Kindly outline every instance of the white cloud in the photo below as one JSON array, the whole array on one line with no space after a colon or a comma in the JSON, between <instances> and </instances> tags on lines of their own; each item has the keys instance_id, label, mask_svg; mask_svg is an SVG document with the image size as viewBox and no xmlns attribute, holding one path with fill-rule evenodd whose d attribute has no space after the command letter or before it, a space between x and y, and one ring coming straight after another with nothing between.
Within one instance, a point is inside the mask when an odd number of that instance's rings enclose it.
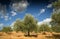
<instances>
[{"instance_id":1,"label":"white cloud","mask_svg":"<svg viewBox=\"0 0 60 39\"><path fill-rule=\"evenodd\" d=\"M15 22L16 21L12 22L13 23L10 25L12 29L15 23Z\"/></svg>"},{"instance_id":2,"label":"white cloud","mask_svg":"<svg viewBox=\"0 0 60 39\"><path fill-rule=\"evenodd\" d=\"M47 8L51 8L52 6L52 4L48 4L47 7Z\"/></svg>"},{"instance_id":3,"label":"white cloud","mask_svg":"<svg viewBox=\"0 0 60 39\"><path fill-rule=\"evenodd\" d=\"M4 24L2 23L0 23L0 30L3 28Z\"/></svg>"},{"instance_id":4,"label":"white cloud","mask_svg":"<svg viewBox=\"0 0 60 39\"><path fill-rule=\"evenodd\" d=\"M6 21L10 19L12 18L8 16L10 15L5 15L4 17L2 14L0 18L2 18Z\"/></svg>"},{"instance_id":5,"label":"white cloud","mask_svg":"<svg viewBox=\"0 0 60 39\"><path fill-rule=\"evenodd\" d=\"M12 15L13 16L17 15L17 13L13 11L11 11Z\"/></svg>"},{"instance_id":6,"label":"white cloud","mask_svg":"<svg viewBox=\"0 0 60 39\"><path fill-rule=\"evenodd\" d=\"M28 2L26 1L22 2L13 3L12 7L14 11L19 12L20 12L26 9L28 5Z\"/></svg>"},{"instance_id":7,"label":"white cloud","mask_svg":"<svg viewBox=\"0 0 60 39\"><path fill-rule=\"evenodd\" d=\"M9 18L8 15L3 17L5 18L6 22Z\"/></svg>"},{"instance_id":8,"label":"white cloud","mask_svg":"<svg viewBox=\"0 0 60 39\"><path fill-rule=\"evenodd\" d=\"M9 15L5 15L4 17L2 14L0 18L4 18L4 20L7 20L5 21L10 20L11 20L11 16L10 18Z\"/></svg>"},{"instance_id":9,"label":"white cloud","mask_svg":"<svg viewBox=\"0 0 60 39\"><path fill-rule=\"evenodd\" d=\"M47 10L45 9L40 9L40 13L38 13L38 15L36 16L38 16L45 12Z\"/></svg>"},{"instance_id":10,"label":"white cloud","mask_svg":"<svg viewBox=\"0 0 60 39\"><path fill-rule=\"evenodd\" d=\"M44 21L38 22L38 25L45 24L49 24L50 23L52 19L50 18L45 18L47 19L42 20Z\"/></svg>"},{"instance_id":11,"label":"white cloud","mask_svg":"<svg viewBox=\"0 0 60 39\"><path fill-rule=\"evenodd\" d=\"M0 28L4 26L4 24L2 23L0 23Z\"/></svg>"},{"instance_id":12,"label":"white cloud","mask_svg":"<svg viewBox=\"0 0 60 39\"><path fill-rule=\"evenodd\" d=\"M3 23L0 23L0 28L1 30L4 25Z\"/></svg>"},{"instance_id":13,"label":"white cloud","mask_svg":"<svg viewBox=\"0 0 60 39\"><path fill-rule=\"evenodd\" d=\"M26 9L28 5L28 4L27 0L11 0L10 5L9 3L9 7L11 8L11 10L17 11L15 12L20 12ZM7 11L8 13L7 9L7 5L5 4L0 3L0 11L1 13L0 14L5 15L6 15Z\"/></svg>"},{"instance_id":14,"label":"white cloud","mask_svg":"<svg viewBox=\"0 0 60 39\"><path fill-rule=\"evenodd\" d=\"M7 13L6 10L6 5L2 5L0 2L0 11L2 15L5 15Z\"/></svg>"},{"instance_id":15,"label":"white cloud","mask_svg":"<svg viewBox=\"0 0 60 39\"><path fill-rule=\"evenodd\" d=\"M41 9L40 12L40 13L44 13L45 11L45 9Z\"/></svg>"},{"instance_id":16,"label":"white cloud","mask_svg":"<svg viewBox=\"0 0 60 39\"><path fill-rule=\"evenodd\" d=\"M11 20L11 17L8 19Z\"/></svg>"},{"instance_id":17,"label":"white cloud","mask_svg":"<svg viewBox=\"0 0 60 39\"><path fill-rule=\"evenodd\" d=\"M4 25L3 23L0 23L0 27Z\"/></svg>"}]
</instances>

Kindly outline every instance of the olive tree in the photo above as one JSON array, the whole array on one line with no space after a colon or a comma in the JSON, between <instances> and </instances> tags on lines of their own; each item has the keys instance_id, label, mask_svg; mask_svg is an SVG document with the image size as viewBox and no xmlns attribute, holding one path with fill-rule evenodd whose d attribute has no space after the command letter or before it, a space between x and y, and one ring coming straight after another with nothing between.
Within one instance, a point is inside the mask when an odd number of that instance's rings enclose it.
<instances>
[{"instance_id":1,"label":"olive tree","mask_svg":"<svg viewBox=\"0 0 60 39\"><path fill-rule=\"evenodd\" d=\"M59 0L55 2L53 2L53 6L55 10L52 15L51 17L52 19L51 23L52 27L52 30L56 32L60 32L60 0Z\"/></svg>"},{"instance_id":2,"label":"olive tree","mask_svg":"<svg viewBox=\"0 0 60 39\"><path fill-rule=\"evenodd\" d=\"M26 14L26 16L24 18L25 30L26 31L28 36L31 34L29 33L36 30L37 32L37 20L30 14Z\"/></svg>"},{"instance_id":3,"label":"olive tree","mask_svg":"<svg viewBox=\"0 0 60 39\"><path fill-rule=\"evenodd\" d=\"M50 25L44 24L43 24L39 26L39 32L51 32L52 31L51 27L48 26Z\"/></svg>"},{"instance_id":4,"label":"olive tree","mask_svg":"<svg viewBox=\"0 0 60 39\"><path fill-rule=\"evenodd\" d=\"M9 33L7 32L12 32L12 31L11 27L6 27L8 26L4 27L3 27L1 31L4 32Z\"/></svg>"},{"instance_id":5,"label":"olive tree","mask_svg":"<svg viewBox=\"0 0 60 39\"><path fill-rule=\"evenodd\" d=\"M23 21L22 21L18 19L17 19L14 24L13 29L13 30L17 32L20 31L24 31L24 25Z\"/></svg>"}]
</instances>

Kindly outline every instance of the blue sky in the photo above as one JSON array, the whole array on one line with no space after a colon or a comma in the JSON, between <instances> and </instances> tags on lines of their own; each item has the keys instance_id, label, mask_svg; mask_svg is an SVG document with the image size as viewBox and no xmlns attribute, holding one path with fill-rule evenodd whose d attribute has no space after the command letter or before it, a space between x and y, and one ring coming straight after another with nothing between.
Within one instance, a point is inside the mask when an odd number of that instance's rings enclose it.
<instances>
[{"instance_id":1,"label":"blue sky","mask_svg":"<svg viewBox=\"0 0 60 39\"><path fill-rule=\"evenodd\" d=\"M54 0L23 0L20 2L16 1L18 2L14 2L13 0L13 2L9 0L8 2L8 0L4 1L1 0L0 3L0 26L7 26L12 24L15 20L19 18L19 19L23 19L26 14L32 14L35 18L36 20L37 18L38 22L40 22L47 19L50 19L51 15L53 11L52 2L56 1Z\"/></svg>"}]
</instances>

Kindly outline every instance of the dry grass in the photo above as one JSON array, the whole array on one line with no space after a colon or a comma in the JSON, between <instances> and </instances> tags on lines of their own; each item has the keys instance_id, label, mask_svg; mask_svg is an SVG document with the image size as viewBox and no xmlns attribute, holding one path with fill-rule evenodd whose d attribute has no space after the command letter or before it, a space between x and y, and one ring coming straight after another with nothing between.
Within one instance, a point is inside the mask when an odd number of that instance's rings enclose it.
<instances>
[{"instance_id":1,"label":"dry grass","mask_svg":"<svg viewBox=\"0 0 60 39\"><path fill-rule=\"evenodd\" d=\"M46 35L41 34L43 33L38 33L38 37L26 37L25 38L24 33L20 32L16 33L17 32L11 32L7 34L2 32L0 32L0 39L54 39L52 37L52 33L48 32L46 32Z\"/></svg>"}]
</instances>

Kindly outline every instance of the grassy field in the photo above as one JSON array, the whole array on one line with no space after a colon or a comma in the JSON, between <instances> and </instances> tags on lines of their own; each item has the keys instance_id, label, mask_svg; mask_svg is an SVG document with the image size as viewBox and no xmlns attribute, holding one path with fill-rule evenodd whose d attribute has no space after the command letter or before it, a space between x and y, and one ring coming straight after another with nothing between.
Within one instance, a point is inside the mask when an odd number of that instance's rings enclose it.
<instances>
[{"instance_id":1,"label":"grassy field","mask_svg":"<svg viewBox=\"0 0 60 39\"><path fill-rule=\"evenodd\" d=\"M40 34L39 32L37 37L32 37L34 36L30 37L26 37L25 38L24 33L20 32L16 33L17 32L12 32L7 34L2 32L0 32L0 39L54 39L54 36L53 38L52 33L48 32L47 31L45 35L41 33Z\"/></svg>"}]
</instances>

